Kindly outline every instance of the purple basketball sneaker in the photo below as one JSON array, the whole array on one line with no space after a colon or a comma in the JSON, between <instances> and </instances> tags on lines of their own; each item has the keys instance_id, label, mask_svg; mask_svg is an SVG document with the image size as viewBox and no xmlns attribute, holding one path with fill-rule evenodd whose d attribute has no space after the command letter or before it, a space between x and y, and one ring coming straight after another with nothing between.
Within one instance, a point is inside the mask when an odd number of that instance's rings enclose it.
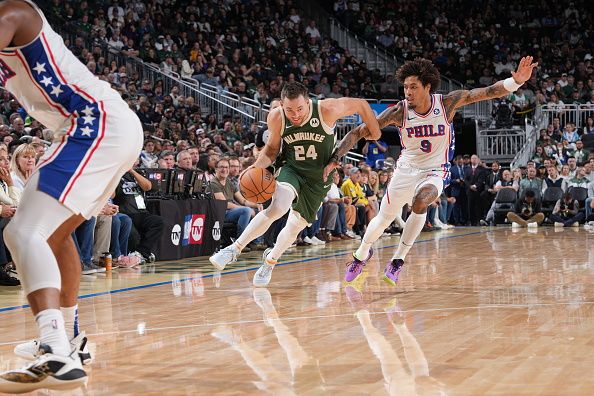
<instances>
[{"instance_id":1,"label":"purple basketball sneaker","mask_svg":"<svg viewBox=\"0 0 594 396\"><path fill-rule=\"evenodd\" d=\"M387 265L384 272L383 280L392 285L395 286L398 280L404 261L401 259L392 259Z\"/></svg>"},{"instance_id":2,"label":"purple basketball sneaker","mask_svg":"<svg viewBox=\"0 0 594 396\"><path fill-rule=\"evenodd\" d=\"M359 260L353 256L353 260L347 264L347 268L345 274L345 278L346 282L351 282L355 280L361 273L363 268L367 262L373 255L373 250L374 249L370 248L368 257L364 260Z\"/></svg>"}]
</instances>

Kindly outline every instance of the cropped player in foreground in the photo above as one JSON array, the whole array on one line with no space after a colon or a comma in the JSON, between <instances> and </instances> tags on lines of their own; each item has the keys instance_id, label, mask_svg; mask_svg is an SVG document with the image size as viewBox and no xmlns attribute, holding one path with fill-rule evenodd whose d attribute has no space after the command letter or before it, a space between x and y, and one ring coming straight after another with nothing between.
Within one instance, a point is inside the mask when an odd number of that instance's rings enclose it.
<instances>
[{"instance_id":1,"label":"cropped player in foreground","mask_svg":"<svg viewBox=\"0 0 594 396\"><path fill-rule=\"evenodd\" d=\"M453 120L455 111L460 107L479 101L503 97L515 91L531 77L532 71L538 64L532 63L533 58L529 56L521 59L517 71L512 73L512 77L499 81L488 87L469 90L457 90L445 95L431 93L436 90L440 81L439 71L430 61L420 58L406 63L398 69L396 76L404 88L405 99L381 113L377 118L381 129L391 124L400 128L402 152L397 162L397 167L382 201L379 213L370 223L358 249L353 253L353 261L348 264L345 276L347 283L354 280L362 273L362 268L373 254L372 245L401 211L405 204L412 204L412 211L407 220L397 250L384 270L384 280L390 284L395 285L407 254L425 224L428 205L435 201L449 183L450 174L449 170L454 151L454 141ZM368 134L366 125L362 124L347 134L339 146L325 170L325 175L339 166L338 161L361 137Z\"/></svg>"},{"instance_id":2,"label":"cropped player in foreground","mask_svg":"<svg viewBox=\"0 0 594 396\"><path fill-rule=\"evenodd\" d=\"M267 168L275 161L280 152L280 158L284 163L276 179L277 186L269 207L255 216L239 238L232 244L210 257L210 261L218 270L222 270L228 264L236 260L242 249L253 240L262 235L275 220L281 217L292 208L286 225L278 235L274 247L264 252L263 263L254 276L253 282L255 286L265 286L269 283L274 266L285 250L291 246L301 230L315 221L317 212L332 183L330 172L323 176L325 166L329 161L335 147L336 140L334 132L335 123L339 119L358 112L369 127L359 136L373 140L379 138L380 132L376 118L368 103L364 99L345 98L320 100L308 99L307 88L301 84L292 82L285 85L281 93L281 106L271 111L268 116L267 122L270 133L266 144L252 168Z\"/></svg>"},{"instance_id":3,"label":"cropped player in foreground","mask_svg":"<svg viewBox=\"0 0 594 396\"><path fill-rule=\"evenodd\" d=\"M78 334L77 300L81 269L81 262L71 234L84 219L98 214L123 174L130 169L141 150L143 134L140 122L120 96L108 83L98 80L66 47L61 37L52 30L40 9L31 1L8 0L0 2L0 84L13 94L27 112L56 134L55 141L40 161L24 190L19 208L4 232L4 239L11 252L39 330L40 339L29 344L34 349L27 352L27 344L19 346L17 351L35 360L21 369L0 373L0 393L22 393L42 388L65 389L77 387L85 383L87 378L79 357L79 350L84 348L85 339Z\"/></svg>"}]
</instances>

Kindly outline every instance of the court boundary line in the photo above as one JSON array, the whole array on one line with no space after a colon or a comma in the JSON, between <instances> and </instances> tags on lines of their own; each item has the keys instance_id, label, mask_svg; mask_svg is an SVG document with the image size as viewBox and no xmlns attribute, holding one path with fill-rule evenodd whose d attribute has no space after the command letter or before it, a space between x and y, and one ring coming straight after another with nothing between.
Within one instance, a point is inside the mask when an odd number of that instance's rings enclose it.
<instances>
[{"instance_id":1,"label":"court boundary line","mask_svg":"<svg viewBox=\"0 0 594 396\"><path fill-rule=\"evenodd\" d=\"M344 313L324 315L298 316L279 317L264 319L241 320L226 322L204 323L191 324L174 326L146 327L142 329L142 335L151 332L156 332L168 330L175 330L210 327L243 325L264 323L268 321L298 321L303 320L336 318L347 317L352 317L355 313ZM429 313L449 311L477 310L486 309L525 309L533 307L542 308L557 306L575 305L577 303L568 301L566 302L553 302L529 304L490 304L482 306L474 306L431 308L421 308L404 310L400 310L401 313ZM107 336L121 334L140 333L138 327L134 329L111 331L92 333L86 333L87 336ZM28 340L17 340L19 341L1 342L0 347L19 344ZM370 315L381 315L386 314L386 311L370 311L366 309L361 310L367 310ZM578 305L592 305L594 302L590 301L577 302Z\"/></svg>"},{"instance_id":2,"label":"court boundary line","mask_svg":"<svg viewBox=\"0 0 594 396\"><path fill-rule=\"evenodd\" d=\"M172 283L170 280L146 284L101 292L82 295L77 298L80 300L107 295L120 293L167 285ZM343 253L325 256L318 256L314 258L309 258L284 262L274 265L277 267L291 265L300 264L327 258L340 257L351 253L351 250L347 253ZM438 239L450 239L485 233L500 231L507 228L502 228L498 230L497 229L482 231L477 231L456 235L447 236ZM256 271L260 266L255 267L245 268L220 273L221 276L247 272ZM0 308L0 314L6 312L29 308L28 304L23 305ZM180 282L211 278L215 275L215 272L198 277L188 277L180 279ZM397 247L398 244L374 248L377 251ZM431 242L436 240L436 238L432 238L420 241L415 241L415 244Z\"/></svg>"}]
</instances>

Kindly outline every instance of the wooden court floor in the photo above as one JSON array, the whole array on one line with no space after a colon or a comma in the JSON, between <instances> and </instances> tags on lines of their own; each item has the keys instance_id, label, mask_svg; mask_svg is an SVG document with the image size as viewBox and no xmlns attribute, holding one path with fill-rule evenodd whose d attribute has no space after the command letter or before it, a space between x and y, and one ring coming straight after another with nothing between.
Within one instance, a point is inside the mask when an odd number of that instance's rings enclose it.
<instances>
[{"instance_id":1,"label":"wooden court floor","mask_svg":"<svg viewBox=\"0 0 594 396\"><path fill-rule=\"evenodd\" d=\"M594 395L594 234L582 229L540 229L535 232L505 228L461 228L423 234L411 252L397 288L383 283L379 277L399 237L382 238L377 245L376 253L355 285L343 282L344 265L356 242L336 242L327 246L290 249L282 264L275 269L269 289L252 289L251 278L261 259L257 253L247 254L222 274L215 274L205 258L158 264L137 270L116 270L107 275L83 276L80 306L81 326L88 333L95 361L88 369L88 387L67 393L75 395L114 395L131 394L154 395L250 395L254 394L295 395ZM15 367L25 363L11 353L14 345L36 335L31 314L20 307L25 303L22 292L0 287L0 370ZM58 394L41 390L37 395Z\"/></svg>"}]
</instances>

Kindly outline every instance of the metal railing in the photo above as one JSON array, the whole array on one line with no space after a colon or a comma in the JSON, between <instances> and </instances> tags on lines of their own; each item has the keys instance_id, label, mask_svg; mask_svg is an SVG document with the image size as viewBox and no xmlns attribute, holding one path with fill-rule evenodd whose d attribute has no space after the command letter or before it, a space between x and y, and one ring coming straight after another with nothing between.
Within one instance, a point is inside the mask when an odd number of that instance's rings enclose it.
<instances>
[{"instance_id":1,"label":"metal railing","mask_svg":"<svg viewBox=\"0 0 594 396\"><path fill-rule=\"evenodd\" d=\"M493 129L479 130L477 134L477 153L480 158L488 161L492 160L509 161L513 160L517 153L521 150L525 143L526 139L526 132L519 128L517 129Z\"/></svg>"},{"instance_id":2,"label":"metal railing","mask_svg":"<svg viewBox=\"0 0 594 396\"><path fill-rule=\"evenodd\" d=\"M578 128L584 126L587 118L594 116L594 104L584 104L578 105L574 104L554 105L545 104L539 107L541 113L544 118L545 126L551 124L554 118L559 118L561 128L569 122L576 124Z\"/></svg>"},{"instance_id":3,"label":"metal railing","mask_svg":"<svg viewBox=\"0 0 594 396\"><path fill-rule=\"evenodd\" d=\"M536 143L539 137L539 131L544 128L546 128L547 122L545 115L544 115L540 106L538 106L535 113L534 121L526 120L526 141L523 147L517 152L510 165L512 169L525 165L532 157L536 149Z\"/></svg>"},{"instance_id":4,"label":"metal railing","mask_svg":"<svg viewBox=\"0 0 594 396\"><path fill-rule=\"evenodd\" d=\"M347 153L343 159L344 162L356 165L361 161L362 161L366 160L366 156L363 155L352 151L351 151Z\"/></svg>"}]
</instances>

